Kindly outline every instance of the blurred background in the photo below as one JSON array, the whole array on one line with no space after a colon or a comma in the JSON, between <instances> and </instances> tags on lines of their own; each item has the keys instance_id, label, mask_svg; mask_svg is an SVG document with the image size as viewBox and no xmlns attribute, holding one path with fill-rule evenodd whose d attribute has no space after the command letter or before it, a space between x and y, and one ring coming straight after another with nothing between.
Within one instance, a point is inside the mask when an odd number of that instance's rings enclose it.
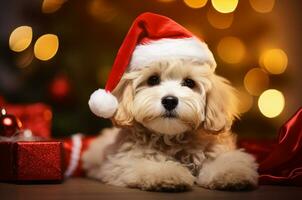
<instances>
[{"instance_id":1,"label":"blurred background","mask_svg":"<svg viewBox=\"0 0 302 200\"><path fill-rule=\"evenodd\" d=\"M240 91L240 110L242 114L241 120L234 123L234 129L241 137L268 138L276 137L278 129L302 104L302 59L300 55L302 51L302 24L301 1L297 0L287 1L281 0L127 0L29 0L24 1L12 0L0 3L0 104L4 102L11 104L26 104L40 102L50 105L53 112L44 116L52 119L52 136L64 136L79 132L87 134L94 134L104 127L111 126L110 121L98 118L90 112L87 104L90 94L99 87L103 87L118 49L132 22L136 16L143 12L148 11L166 15L186 27L198 37L202 38L206 41L213 52L218 64L217 73L229 79L234 86Z\"/></svg>"}]
</instances>

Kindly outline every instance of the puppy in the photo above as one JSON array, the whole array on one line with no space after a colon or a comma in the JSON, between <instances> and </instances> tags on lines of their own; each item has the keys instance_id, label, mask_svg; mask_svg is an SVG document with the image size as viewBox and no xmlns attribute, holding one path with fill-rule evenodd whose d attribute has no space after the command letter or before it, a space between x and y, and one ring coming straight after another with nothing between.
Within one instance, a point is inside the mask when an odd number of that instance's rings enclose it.
<instances>
[{"instance_id":1,"label":"puppy","mask_svg":"<svg viewBox=\"0 0 302 200\"><path fill-rule=\"evenodd\" d=\"M112 118L115 128L107 129L94 141L83 155L83 166L89 177L98 179L105 183L113 185L155 191L181 191L189 189L195 184L205 188L223 190L227 189L234 190L250 189L256 187L258 178L257 165L254 158L242 150L236 148L236 137L230 130L233 120L238 117L236 92L229 84L227 80L215 74L209 65L194 59L185 59L169 58L169 59L153 62L139 70L126 72L117 86L112 93L118 100L118 109Z\"/></svg>"}]
</instances>

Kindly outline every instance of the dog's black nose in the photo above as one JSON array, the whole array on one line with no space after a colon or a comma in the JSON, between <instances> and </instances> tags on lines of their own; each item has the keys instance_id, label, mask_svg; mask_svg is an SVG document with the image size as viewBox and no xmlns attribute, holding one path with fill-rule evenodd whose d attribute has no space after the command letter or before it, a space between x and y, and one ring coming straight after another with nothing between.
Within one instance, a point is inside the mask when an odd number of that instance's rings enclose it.
<instances>
[{"instance_id":1,"label":"dog's black nose","mask_svg":"<svg viewBox=\"0 0 302 200\"><path fill-rule=\"evenodd\" d=\"M178 98L173 96L165 96L167 97L163 97L161 102L162 104L166 110L170 111L174 109L175 109L178 104Z\"/></svg>"}]
</instances>

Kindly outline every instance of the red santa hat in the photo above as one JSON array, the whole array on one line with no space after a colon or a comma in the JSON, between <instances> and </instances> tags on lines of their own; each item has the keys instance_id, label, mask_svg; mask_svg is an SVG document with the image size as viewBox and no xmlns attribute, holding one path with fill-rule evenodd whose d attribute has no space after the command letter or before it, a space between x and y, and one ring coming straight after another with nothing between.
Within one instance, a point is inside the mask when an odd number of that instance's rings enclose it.
<instances>
[{"instance_id":1,"label":"red santa hat","mask_svg":"<svg viewBox=\"0 0 302 200\"><path fill-rule=\"evenodd\" d=\"M109 118L113 116L118 106L118 101L111 93L118 84L125 72L139 70L145 67L150 63L156 61L173 58L191 59L195 59L208 64L213 71L215 71L216 63L212 54L205 42L199 39L186 29L171 19L167 17L151 13L143 13L135 19L120 48L117 55L108 78L105 88L96 90L91 96L88 103L91 110L95 115L105 118Z\"/></svg>"}]
</instances>

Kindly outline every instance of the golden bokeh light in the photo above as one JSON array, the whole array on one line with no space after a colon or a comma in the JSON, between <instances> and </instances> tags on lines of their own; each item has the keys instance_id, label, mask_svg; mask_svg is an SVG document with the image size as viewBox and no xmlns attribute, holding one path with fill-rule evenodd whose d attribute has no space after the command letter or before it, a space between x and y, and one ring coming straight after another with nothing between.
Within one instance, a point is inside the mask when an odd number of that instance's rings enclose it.
<instances>
[{"instance_id":1,"label":"golden bokeh light","mask_svg":"<svg viewBox=\"0 0 302 200\"><path fill-rule=\"evenodd\" d=\"M256 11L260 13L266 13L271 12L274 6L275 2L275 0L249 0L250 3L252 8Z\"/></svg>"},{"instance_id":2,"label":"golden bokeh light","mask_svg":"<svg viewBox=\"0 0 302 200\"><path fill-rule=\"evenodd\" d=\"M283 94L279 91L275 89L271 89L264 91L261 95L258 100L258 106L261 113L265 116L269 118L273 118L278 116L283 111L285 103L285 100Z\"/></svg>"},{"instance_id":3,"label":"golden bokeh light","mask_svg":"<svg viewBox=\"0 0 302 200\"><path fill-rule=\"evenodd\" d=\"M191 8L197 9L198 8L204 7L206 5L207 1L208 0L184 0L184 3Z\"/></svg>"},{"instance_id":4,"label":"golden bokeh light","mask_svg":"<svg viewBox=\"0 0 302 200\"><path fill-rule=\"evenodd\" d=\"M286 53L283 50L279 49L272 49L265 51L260 57L259 62L260 66L264 67L269 73L274 74L279 74L283 73L286 69L287 68L288 60Z\"/></svg>"},{"instance_id":5,"label":"golden bokeh light","mask_svg":"<svg viewBox=\"0 0 302 200\"><path fill-rule=\"evenodd\" d=\"M52 13L60 9L63 4L66 1L64 0L43 0L42 7L42 9L41 7L43 13Z\"/></svg>"},{"instance_id":6,"label":"golden bokeh light","mask_svg":"<svg viewBox=\"0 0 302 200\"><path fill-rule=\"evenodd\" d=\"M264 90L268 88L269 84L269 77L265 71L259 68L254 68L250 70L249 70L247 74L245 75L244 80L244 85L249 94L256 96L260 95Z\"/></svg>"},{"instance_id":7,"label":"golden bokeh light","mask_svg":"<svg viewBox=\"0 0 302 200\"><path fill-rule=\"evenodd\" d=\"M24 68L28 66L32 63L34 57L32 49L31 48L19 54L16 60L16 65L20 68Z\"/></svg>"},{"instance_id":8,"label":"golden bokeh light","mask_svg":"<svg viewBox=\"0 0 302 200\"><path fill-rule=\"evenodd\" d=\"M207 13L207 18L210 24L214 27L218 29L225 29L230 27L233 21L233 13L229 13L225 14L221 13L218 12L213 9L209 9Z\"/></svg>"},{"instance_id":9,"label":"golden bokeh light","mask_svg":"<svg viewBox=\"0 0 302 200\"><path fill-rule=\"evenodd\" d=\"M111 5L110 1L92 0L88 2L87 6L87 10L89 14L97 20L101 22L109 22L113 20L118 14L118 12L115 8L115 7Z\"/></svg>"},{"instance_id":10,"label":"golden bokeh light","mask_svg":"<svg viewBox=\"0 0 302 200\"><path fill-rule=\"evenodd\" d=\"M244 88L240 88L239 90L238 88L238 96L240 100L238 106L239 112L242 113L248 112L252 107L253 105L253 97L244 90Z\"/></svg>"},{"instance_id":11,"label":"golden bokeh light","mask_svg":"<svg viewBox=\"0 0 302 200\"><path fill-rule=\"evenodd\" d=\"M233 12L236 8L238 4L238 0L211 0L213 6L218 12L223 13L229 13Z\"/></svg>"},{"instance_id":12,"label":"golden bokeh light","mask_svg":"<svg viewBox=\"0 0 302 200\"><path fill-rule=\"evenodd\" d=\"M222 60L226 62L231 64L235 64L241 62L244 57L246 51L245 46L242 41L238 38L234 37L223 37L218 44L217 49L218 54Z\"/></svg>"},{"instance_id":13,"label":"golden bokeh light","mask_svg":"<svg viewBox=\"0 0 302 200\"><path fill-rule=\"evenodd\" d=\"M11 50L16 52L20 52L24 50L29 47L30 43L31 43L33 34L32 29L30 26L21 26L12 31L11 35L10 33L9 42L9 46Z\"/></svg>"},{"instance_id":14,"label":"golden bokeh light","mask_svg":"<svg viewBox=\"0 0 302 200\"><path fill-rule=\"evenodd\" d=\"M176 0L158 0L159 2L168 3L175 1Z\"/></svg>"},{"instance_id":15,"label":"golden bokeh light","mask_svg":"<svg viewBox=\"0 0 302 200\"><path fill-rule=\"evenodd\" d=\"M204 37L204 35L200 27L201 26L197 26L194 24L186 24L186 28L198 38L200 38L202 41Z\"/></svg>"},{"instance_id":16,"label":"golden bokeh light","mask_svg":"<svg viewBox=\"0 0 302 200\"><path fill-rule=\"evenodd\" d=\"M57 36L53 34L45 34L38 38L34 46L34 53L35 57L41 60L45 61L50 59L56 55L59 45L59 41Z\"/></svg>"}]
</instances>

